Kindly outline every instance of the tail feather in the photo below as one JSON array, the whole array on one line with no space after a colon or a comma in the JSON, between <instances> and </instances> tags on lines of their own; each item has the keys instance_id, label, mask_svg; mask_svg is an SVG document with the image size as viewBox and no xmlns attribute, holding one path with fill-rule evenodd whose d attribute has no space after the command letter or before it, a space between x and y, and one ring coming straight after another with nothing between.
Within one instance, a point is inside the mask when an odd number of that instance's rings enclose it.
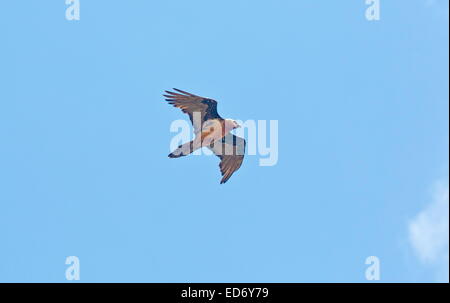
<instances>
[{"instance_id":1,"label":"tail feather","mask_svg":"<svg viewBox=\"0 0 450 303\"><path fill-rule=\"evenodd\" d=\"M170 158L178 158L184 156L186 156L193 152L195 150L193 141L191 141L179 146L178 147L175 151L174 151L167 156Z\"/></svg>"}]
</instances>

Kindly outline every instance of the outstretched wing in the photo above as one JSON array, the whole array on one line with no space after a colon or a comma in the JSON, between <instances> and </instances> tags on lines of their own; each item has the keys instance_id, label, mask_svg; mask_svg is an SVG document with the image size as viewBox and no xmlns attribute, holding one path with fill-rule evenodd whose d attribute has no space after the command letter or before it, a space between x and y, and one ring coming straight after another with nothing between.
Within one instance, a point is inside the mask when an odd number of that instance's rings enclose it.
<instances>
[{"instance_id":1,"label":"outstretched wing","mask_svg":"<svg viewBox=\"0 0 450 303\"><path fill-rule=\"evenodd\" d=\"M202 125L206 121L210 119L222 119L217 112L217 103L215 100L198 96L175 88L173 89L177 92L165 91L168 94L162 95L167 98L168 103L173 105L175 107L180 108L183 112L188 114L195 131L196 132L201 129L201 123ZM201 120L199 121L194 121L194 113L197 112ZM194 125L199 122L200 122L200 125Z\"/></svg>"},{"instance_id":2,"label":"outstretched wing","mask_svg":"<svg viewBox=\"0 0 450 303\"><path fill-rule=\"evenodd\" d=\"M224 137L222 139L212 143L209 147L210 150L221 159L219 166L223 177L220 183L222 184L226 182L231 177L233 173L239 169L243 161L244 157L246 141L242 138L229 133Z\"/></svg>"}]
</instances>

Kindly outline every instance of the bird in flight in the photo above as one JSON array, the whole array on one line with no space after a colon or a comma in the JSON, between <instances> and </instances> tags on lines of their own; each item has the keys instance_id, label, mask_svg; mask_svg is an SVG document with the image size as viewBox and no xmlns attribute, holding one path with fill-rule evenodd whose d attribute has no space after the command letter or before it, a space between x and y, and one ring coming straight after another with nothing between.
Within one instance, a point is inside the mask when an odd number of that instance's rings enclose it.
<instances>
[{"instance_id":1,"label":"bird in flight","mask_svg":"<svg viewBox=\"0 0 450 303\"><path fill-rule=\"evenodd\" d=\"M194 129L195 137L192 141L182 144L174 151L168 155L171 158L176 158L188 155L201 147L207 147L221 160L219 165L222 176L221 184L227 182L234 172L238 170L243 162L246 142L243 138L234 135L229 132L241 126L235 120L229 119L224 119L217 113L217 101L199 96L174 88L175 92L168 91L163 95L168 103L188 114Z\"/></svg>"}]
</instances>

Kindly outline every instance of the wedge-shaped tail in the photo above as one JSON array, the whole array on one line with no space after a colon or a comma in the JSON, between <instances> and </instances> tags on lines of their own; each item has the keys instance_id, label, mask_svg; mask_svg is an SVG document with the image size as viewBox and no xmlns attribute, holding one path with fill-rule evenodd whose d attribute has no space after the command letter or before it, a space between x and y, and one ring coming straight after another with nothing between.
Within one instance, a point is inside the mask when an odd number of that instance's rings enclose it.
<instances>
[{"instance_id":1,"label":"wedge-shaped tail","mask_svg":"<svg viewBox=\"0 0 450 303\"><path fill-rule=\"evenodd\" d=\"M167 156L170 158L176 158L189 155L190 154L195 151L194 145L194 141L189 141L191 142L188 142L179 146L177 146L179 147Z\"/></svg>"}]
</instances>

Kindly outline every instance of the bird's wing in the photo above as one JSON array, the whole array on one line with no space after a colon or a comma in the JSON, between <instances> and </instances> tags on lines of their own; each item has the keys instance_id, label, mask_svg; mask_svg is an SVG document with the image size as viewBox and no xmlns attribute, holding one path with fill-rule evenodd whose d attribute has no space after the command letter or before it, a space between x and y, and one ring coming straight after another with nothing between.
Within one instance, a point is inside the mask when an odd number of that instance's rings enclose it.
<instances>
[{"instance_id":1,"label":"bird's wing","mask_svg":"<svg viewBox=\"0 0 450 303\"><path fill-rule=\"evenodd\" d=\"M215 100L198 96L175 88L173 89L177 92L165 91L167 94L163 95L168 103L173 105L175 107L180 108L183 112L188 114L196 132L201 129L201 125L193 125L199 122L202 124L206 121L210 119L222 119L217 112L217 103ZM195 112L199 113L200 121L194 121L194 114Z\"/></svg>"},{"instance_id":2,"label":"bird's wing","mask_svg":"<svg viewBox=\"0 0 450 303\"><path fill-rule=\"evenodd\" d=\"M246 141L242 138L229 133L224 137L220 140L213 142L209 147L210 150L221 159L219 166L223 177L220 183L222 184L226 182L231 177L233 173L239 169L243 161L244 157Z\"/></svg>"}]
</instances>

